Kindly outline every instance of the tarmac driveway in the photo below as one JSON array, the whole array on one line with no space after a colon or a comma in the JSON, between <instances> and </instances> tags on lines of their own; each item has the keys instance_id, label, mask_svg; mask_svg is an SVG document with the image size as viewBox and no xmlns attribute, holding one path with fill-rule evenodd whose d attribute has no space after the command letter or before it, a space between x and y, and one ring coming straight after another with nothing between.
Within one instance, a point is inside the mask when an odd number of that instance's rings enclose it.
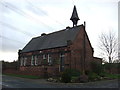
<instances>
[{"instance_id":1,"label":"tarmac driveway","mask_svg":"<svg viewBox=\"0 0 120 90\"><path fill-rule=\"evenodd\" d=\"M81 83L58 83L48 82L44 79L29 79L17 77L10 76L4 75L2 77L2 85L3 87L1 88L118 88L119 86L118 80L111 80L99 81L95 82Z\"/></svg>"}]
</instances>

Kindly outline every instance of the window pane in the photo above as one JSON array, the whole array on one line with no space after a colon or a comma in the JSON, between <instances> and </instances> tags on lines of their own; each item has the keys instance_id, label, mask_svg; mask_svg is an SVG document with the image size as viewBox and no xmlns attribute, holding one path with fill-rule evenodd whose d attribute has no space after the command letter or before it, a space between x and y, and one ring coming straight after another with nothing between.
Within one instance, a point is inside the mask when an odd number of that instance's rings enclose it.
<instances>
[{"instance_id":1,"label":"window pane","mask_svg":"<svg viewBox=\"0 0 120 90\"><path fill-rule=\"evenodd\" d=\"M31 65L34 65L34 56L32 56L31 61Z\"/></svg>"},{"instance_id":2,"label":"window pane","mask_svg":"<svg viewBox=\"0 0 120 90\"><path fill-rule=\"evenodd\" d=\"M23 66L23 58L21 56L20 61L20 66Z\"/></svg>"},{"instance_id":3,"label":"window pane","mask_svg":"<svg viewBox=\"0 0 120 90\"><path fill-rule=\"evenodd\" d=\"M35 57L35 65L37 65L38 61L38 57L36 55Z\"/></svg>"}]
</instances>

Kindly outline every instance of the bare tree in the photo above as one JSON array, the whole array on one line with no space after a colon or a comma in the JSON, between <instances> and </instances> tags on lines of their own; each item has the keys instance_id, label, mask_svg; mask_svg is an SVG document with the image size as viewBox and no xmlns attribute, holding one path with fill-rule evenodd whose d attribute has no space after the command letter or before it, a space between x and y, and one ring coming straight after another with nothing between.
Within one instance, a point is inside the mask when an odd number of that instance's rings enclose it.
<instances>
[{"instance_id":1,"label":"bare tree","mask_svg":"<svg viewBox=\"0 0 120 90\"><path fill-rule=\"evenodd\" d=\"M118 56L118 51L117 47L118 43L117 42L117 38L115 34L116 33L114 33L110 31L108 32L110 33L102 33L99 37L99 47L101 50L104 56L106 56L106 57L109 61L109 63L112 63L114 59L115 60Z\"/></svg>"},{"instance_id":2,"label":"bare tree","mask_svg":"<svg viewBox=\"0 0 120 90\"><path fill-rule=\"evenodd\" d=\"M116 60L114 60L113 63L120 63L120 60L118 59Z\"/></svg>"}]
</instances>

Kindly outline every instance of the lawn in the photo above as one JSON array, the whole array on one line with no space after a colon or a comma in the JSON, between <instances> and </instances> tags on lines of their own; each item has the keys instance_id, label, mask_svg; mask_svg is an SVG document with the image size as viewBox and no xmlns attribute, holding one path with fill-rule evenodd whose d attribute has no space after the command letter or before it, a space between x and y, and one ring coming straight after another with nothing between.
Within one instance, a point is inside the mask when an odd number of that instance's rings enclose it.
<instances>
[{"instance_id":1,"label":"lawn","mask_svg":"<svg viewBox=\"0 0 120 90\"><path fill-rule=\"evenodd\" d=\"M112 79L120 79L120 74L107 74L106 72L105 76Z\"/></svg>"},{"instance_id":2,"label":"lawn","mask_svg":"<svg viewBox=\"0 0 120 90\"><path fill-rule=\"evenodd\" d=\"M39 76L27 75L23 75L11 74L4 74L2 75L7 75L17 77L27 78L32 79L38 79L43 78Z\"/></svg>"}]
</instances>

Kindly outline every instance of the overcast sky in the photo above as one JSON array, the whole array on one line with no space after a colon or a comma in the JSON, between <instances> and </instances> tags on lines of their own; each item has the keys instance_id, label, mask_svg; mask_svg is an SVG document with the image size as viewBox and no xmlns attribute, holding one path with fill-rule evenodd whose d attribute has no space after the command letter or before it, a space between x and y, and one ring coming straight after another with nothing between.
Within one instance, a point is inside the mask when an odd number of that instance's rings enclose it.
<instances>
[{"instance_id":1,"label":"overcast sky","mask_svg":"<svg viewBox=\"0 0 120 90\"><path fill-rule=\"evenodd\" d=\"M68 26L72 27L72 23L70 20L71 15L73 10L73 6L76 5L77 10L80 20L78 21L78 25L83 24L84 21L86 21L86 31L87 33L93 48L94 48L94 56L96 56L101 57L99 56L98 43L98 36L99 36L101 32L106 32L110 30L114 31L117 36L118 30L118 1L120 0L1 0L0 3L0 60L10 61L17 60L18 56L18 50L23 48L33 37L40 36L42 32L43 33L48 33L64 29Z\"/></svg>"}]
</instances>

